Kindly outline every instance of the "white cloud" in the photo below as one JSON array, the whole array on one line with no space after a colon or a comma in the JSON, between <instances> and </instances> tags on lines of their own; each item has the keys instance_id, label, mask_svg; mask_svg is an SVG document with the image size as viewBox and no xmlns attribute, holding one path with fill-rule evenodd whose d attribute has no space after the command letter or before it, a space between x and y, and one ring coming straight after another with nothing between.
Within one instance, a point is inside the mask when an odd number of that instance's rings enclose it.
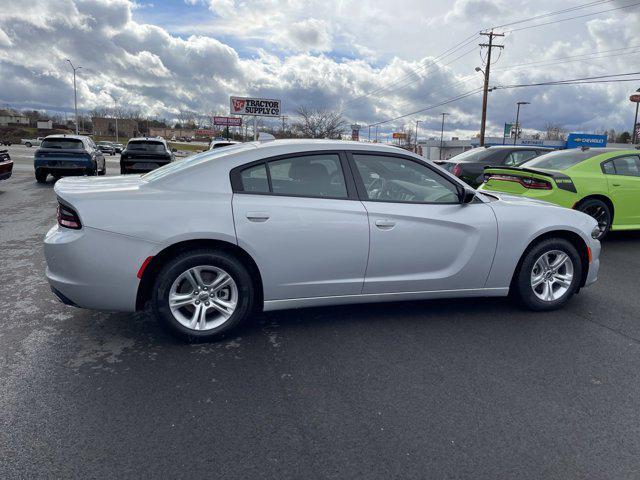
<instances>
[{"instance_id":1,"label":"white cloud","mask_svg":"<svg viewBox=\"0 0 640 480\"><path fill-rule=\"evenodd\" d=\"M226 112L229 94L248 94L282 98L285 109L290 114L301 104L324 108L343 108L348 119L366 124L407 113L465 92L482 82L473 69L480 62L478 40L434 65L432 58L488 23L503 23L527 15L558 9L551 0L537 3L533 13L525 0L506 5L500 0L459 0L455 2L406 0L393 5L379 0L363 3L311 0L304 2L265 0L210 0L205 3L187 0L178 13L164 12L162 2L144 8L126 0L29 0L6 6L0 16L0 101L15 105L71 108L73 96L68 58L83 66L78 78L80 107L86 109L110 104L114 99L153 115L170 116L181 110ZM579 62L512 68L516 64L640 45L639 15L627 12L514 33L504 38L506 49L495 65L491 84L512 84L632 71L640 56L636 53ZM542 129L546 122L564 123L568 128L624 128L628 122L628 85L595 85L538 89L498 90L491 93L489 108L490 128L497 133L503 122L512 120L516 100L532 101L522 113L524 125ZM416 119L424 120L425 132L439 130L438 115L442 109L453 114L446 122L460 135L474 135L479 125L480 96L475 96L389 124L385 128L401 128L402 124L413 125ZM202 22L180 22L180 15L197 8ZM166 20L151 24L143 21L150 13L165 13ZM468 49L469 54L447 65Z\"/></svg>"}]
</instances>

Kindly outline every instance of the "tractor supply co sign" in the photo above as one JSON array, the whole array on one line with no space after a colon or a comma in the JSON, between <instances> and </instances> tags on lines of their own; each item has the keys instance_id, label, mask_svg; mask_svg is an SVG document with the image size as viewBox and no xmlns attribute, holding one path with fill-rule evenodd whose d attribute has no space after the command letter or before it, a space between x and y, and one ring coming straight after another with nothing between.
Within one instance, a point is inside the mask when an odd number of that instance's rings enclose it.
<instances>
[{"instance_id":1,"label":"tractor supply co sign","mask_svg":"<svg viewBox=\"0 0 640 480\"><path fill-rule=\"evenodd\" d=\"M213 124L217 126L242 126L242 117L231 117L217 116L213 116Z\"/></svg>"},{"instance_id":2,"label":"tractor supply co sign","mask_svg":"<svg viewBox=\"0 0 640 480\"><path fill-rule=\"evenodd\" d=\"M634 94L630 96L630 101L636 103L640 103L640 94Z\"/></svg>"},{"instance_id":3,"label":"tractor supply co sign","mask_svg":"<svg viewBox=\"0 0 640 480\"><path fill-rule=\"evenodd\" d=\"M230 97L230 113L233 115L247 115L260 116L277 117L281 115L281 101L274 99L251 98L245 97Z\"/></svg>"}]
</instances>

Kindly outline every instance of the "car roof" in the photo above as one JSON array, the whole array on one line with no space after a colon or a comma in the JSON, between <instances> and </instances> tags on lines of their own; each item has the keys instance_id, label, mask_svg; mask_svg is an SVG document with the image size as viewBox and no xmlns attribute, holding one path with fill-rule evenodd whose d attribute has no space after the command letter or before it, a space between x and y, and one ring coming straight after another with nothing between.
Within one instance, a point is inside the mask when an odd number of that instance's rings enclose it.
<instances>
[{"instance_id":1,"label":"car roof","mask_svg":"<svg viewBox=\"0 0 640 480\"><path fill-rule=\"evenodd\" d=\"M90 138L87 136L82 135L66 134L54 134L44 137L45 139L58 138L65 138L70 139L85 140Z\"/></svg>"},{"instance_id":2,"label":"car roof","mask_svg":"<svg viewBox=\"0 0 640 480\"><path fill-rule=\"evenodd\" d=\"M127 142L140 141L155 141L163 143L167 143L166 142L163 138L159 137L134 137L136 138L132 138Z\"/></svg>"},{"instance_id":3,"label":"car roof","mask_svg":"<svg viewBox=\"0 0 640 480\"><path fill-rule=\"evenodd\" d=\"M523 149L528 150L535 149L554 150L550 147L545 147L541 145L494 145L492 146L486 147L487 149L496 150L506 149L515 150Z\"/></svg>"},{"instance_id":4,"label":"car roof","mask_svg":"<svg viewBox=\"0 0 640 480\"><path fill-rule=\"evenodd\" d=\"M270 154L269 150L283 150L283 153L292 153L319 150L367 150L392 153L402 153L416 156L413 153L395 146L381 143L375 143L351 141L324 139L280 139L278 140L268 140L264 141L248 142L257 149L264 150L266 154Z\"/></svg>"}]
</instances>

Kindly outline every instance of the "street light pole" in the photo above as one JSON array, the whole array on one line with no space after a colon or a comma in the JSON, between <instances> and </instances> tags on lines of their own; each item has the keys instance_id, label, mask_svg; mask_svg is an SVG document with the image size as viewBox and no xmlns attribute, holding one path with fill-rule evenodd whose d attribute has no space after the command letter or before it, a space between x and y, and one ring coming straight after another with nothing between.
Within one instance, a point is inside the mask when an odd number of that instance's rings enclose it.
<instances>
[{"instance_id":1,"label":"street light pole","mask_svg":"<svg viewBox=\"0 0 640 480\"><path fill-rule=\"evenodd\" d=\"M515 126L515 132L513 145L515 146L518 138L519 126L519 116L520 106L523 105L527 105L531 103L529 102L517 102L517 112Z\"/></svg>"},{"instance_id":2,"label":"street light pole","mask_svg":"<svg viewBox=\"0 0 640 480\"><path fill-rule=\"evenodd\" d=\"M82 68L82 66L75 67L70 59L65 60L69 63L73 71L73 76L74 98L75 121L76 136L79 134L78 112L77 107L77 99L76 76L76 71Z\"/></svg>"},{"instance_id":3,"label":"street light pole","mask_svg":"<svg viewBox=\"0 0 640 480\"><path fill-rule=\"evenodd\" d=\"M418 151L418 126L421 122L420 120L416 120L415 135L415 146L414 153L417 153Z\"/></svg>"},{"instance_id":4,"label":"street light pole","mask_svg":"<svg viewBox=\"0 0 640 480\"><path fill-rule=\"evenodd\" d=\"M441 113L442 117L441 131L440 146L439 153L439 157L440 161L442 159L443 141L443 136L444 126L445 116L450 115L449 113L443 113L445 112Z\"/></svg>"}]
</instances>

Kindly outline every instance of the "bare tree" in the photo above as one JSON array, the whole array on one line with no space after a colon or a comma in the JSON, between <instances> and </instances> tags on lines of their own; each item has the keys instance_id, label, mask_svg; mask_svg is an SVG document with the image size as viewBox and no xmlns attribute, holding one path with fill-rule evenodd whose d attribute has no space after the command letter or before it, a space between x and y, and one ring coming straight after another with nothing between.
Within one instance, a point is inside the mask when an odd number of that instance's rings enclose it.
<instances>
[{"instance_id":1,"label":"bare tree","mask_svg":"<svg viewBox=\"0 0 640 480\"><path fill-rule=\"evenodd\" d=\"M545 127L546 132L545 137L546 140L566 140L566 131L561 125L557 124L547 123Z\"/></svg>"},{"instance_id":2,"label":"bare tree","mask_svg":"<svg viewBox=\"0 0 640 480\"><path fill-rule=\"evenodd\" d=\"M342 134L346 127L346 122L343 117L341 112L337 112L325 110L314 109L304 106L300 106L297 110L300 120L294 124L293 129L302 136L308 138L319 138L340 139Z\"/></svg>"}]
</instances>

